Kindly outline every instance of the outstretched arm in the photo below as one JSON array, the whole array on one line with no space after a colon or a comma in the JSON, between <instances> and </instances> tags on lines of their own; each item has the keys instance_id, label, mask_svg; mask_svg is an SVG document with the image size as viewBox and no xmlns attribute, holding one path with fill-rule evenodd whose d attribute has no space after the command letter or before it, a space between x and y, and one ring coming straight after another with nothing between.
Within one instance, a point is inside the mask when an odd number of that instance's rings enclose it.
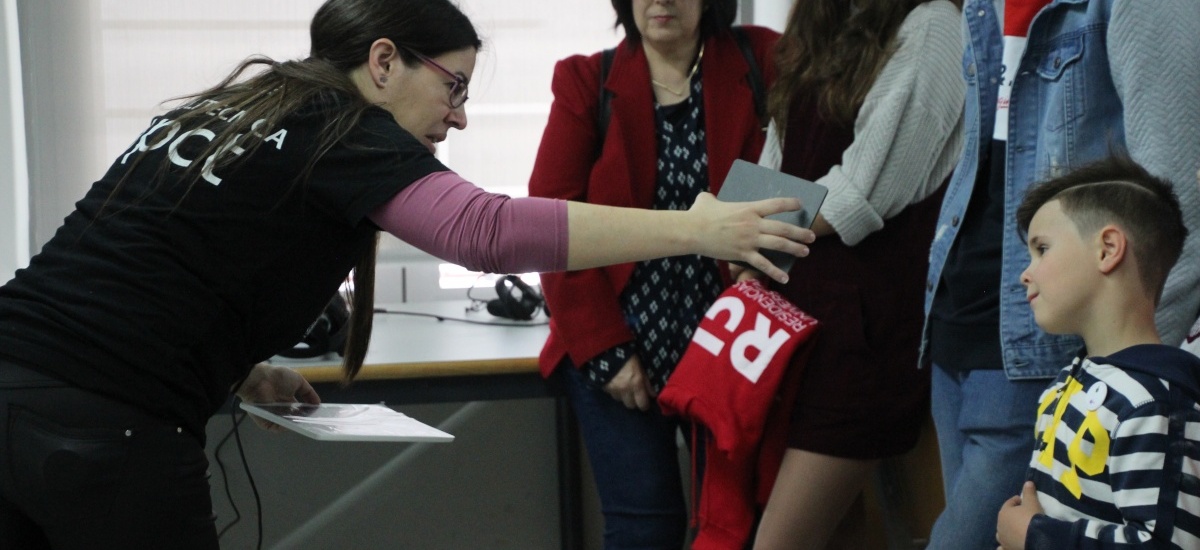
<instances>
[{"instance_id":1,"label":"outstretched arm","mask_svg":"<svg viewBox=\"0 0 1200 550\"><path fill-rule=\"evenodd\" d=\"M499 273L572 270L686 254L699 254L718 259L746 261L778 281L786 281L786 275L758 252L760 248L776 249L799 256L808 254L807 244L815 238L812 232L783 222L765 219L768 215L800 208L798 199L784 198L745 203L724 203L704 192L689 211L661 211L606 206L531 197L516 199L484 191L451 172L439 172L414 183L368 216L379 227L431 254L480 270Z\"/></svg>"},{"instance_id":2,"label":"outstretched arm","mask_svg":"<svg viewBox=\"0 0 1200 550\"><path fill-rule=\"evenodd\" d=\"M723 203L708 193L702 193L690 210L684 211L660 211L632 208L618 208L573 202L569 203L568 215L570 231L568 269L578 269L685 254L698 254L718 259L745 261L779 282L786 282L787 274L774 265L758 251L762 248L779 250L798 256L808 255L807 246L815 237L811 231L783 222L765 219L768 215L800 208L799 199L783 198L747 203Z\"/></svg>"}]
</instances>

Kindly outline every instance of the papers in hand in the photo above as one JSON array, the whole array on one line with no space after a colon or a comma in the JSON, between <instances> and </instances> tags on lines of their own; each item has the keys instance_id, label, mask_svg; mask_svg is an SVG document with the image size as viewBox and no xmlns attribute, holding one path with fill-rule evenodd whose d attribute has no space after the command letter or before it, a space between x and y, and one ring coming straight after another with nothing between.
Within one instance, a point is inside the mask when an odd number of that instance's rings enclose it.
<instances>
[{"instance_id":1,"label":"papers in hand","mask_svg":"<svg viewBox=\"0 0 1200 550\"><path fill-rule=\"evenodd\" d=\"M827 194L827 188L819 184L738 159L733 164L718 194L718 199L727 202L744 202L781 197L795 197L801 199L802 209L798 211L786 212L768 216L769 219L783 221L805 228L810 228ZM763 249L761 253L784 272L789 271L796 257L778 251ZM734 262L747 266L744 262Z\"/></svg>"},{"instance_id":2,"label":"papers in hand","mask_svg":"<svg viewBox=\"0 0 1200 550\"><path fill-rule=\"evenodd\" d=\"M243 403L240 407L249 413L317 440L354 441L431 442L448 442L454 440L454 436L427 425L383 405L377 404L323 404L317 405L298 403Z\"/></svg>"}]
</instances>

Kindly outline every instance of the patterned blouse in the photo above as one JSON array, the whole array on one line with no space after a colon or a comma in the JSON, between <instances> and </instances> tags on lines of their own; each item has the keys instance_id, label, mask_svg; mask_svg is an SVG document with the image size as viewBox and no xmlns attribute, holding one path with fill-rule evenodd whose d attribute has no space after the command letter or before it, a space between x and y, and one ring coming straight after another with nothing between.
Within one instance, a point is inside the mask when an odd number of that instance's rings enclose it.
<instances>
[{"instance_id":1,"label":"patterned blouse","mask_svg":"<svg viewBox=\"0 0 1200 550\"><path fill-rule=\"evenodd\" d=\"M635 268L619 299L627 322L635 336L634 340L610 349L584 364L589 381L598 386L604 386L615 376L633 353L637 354L654 390L660 391L689 344L696 326L724 287L716 261L696 255L685 255L640 262ZM701 78L698 71L692 78L690 96L683 102L670 106L654 105L658 138L658 170L653 210L687 210L701 192L709 190Z\"/></svg>"}]
</instances>

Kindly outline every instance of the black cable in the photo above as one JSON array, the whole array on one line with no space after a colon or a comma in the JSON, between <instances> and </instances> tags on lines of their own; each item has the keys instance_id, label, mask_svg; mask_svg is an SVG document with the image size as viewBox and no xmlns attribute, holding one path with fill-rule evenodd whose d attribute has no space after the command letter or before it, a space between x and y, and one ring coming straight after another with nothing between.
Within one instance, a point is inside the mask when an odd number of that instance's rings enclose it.
<instances>
[{"instance_id":1,"label":"black cable","mask_svg":"<svg viewBox=\"0 0 1200 550\"><path fill-rule=\"evenodd\" d=\"M484 321L454 317L450 317L436 314L397 310L392 310L381 308L375 308L374 312L378 314L405 315L419 317L431 318L441 321L452 321L480 325L512 327L525 327L542 326L547 325L550 321L528 322L513 323Z\"/></svg>"},{"instance_id":2,"label":"black cable","mask_svg":"<svg viewBox=\"0 0 1200 550\"><path fill-rule=\"evenodd\" d=\"M482 272L473 284L467 287L466 297L471 303L471 305L467 307L467 311L476 312L483 310L486 306L487 300L476 298L472 296L472 290L475 288L479 281L483 276Z\"/></svg>"},{"instance_id":3,"label":"black cable","mask_svg":"<svg viewBox=\"0 0 1200 550\"><path fill-rule=\"evenodd\" d=\"M237 425L235 425L233 431L235 439L245 472L254 497L257 514L257 542L256 549L261 550L263 538L262 515L262 508L260 496L252 475L247 461ZM236 409L240 399L235 398L232 406Z\"/></svg>"},{"instance_id":4,"label":"black cable","mask_svg":"<svg viewBox=\"0 0 1200 550\"><path fill-rule=\"evenodd\" d=\"M236 407L230 407L231 430L224 436L216 446L213 453L223 480L226 497L234 513L234 517L231 522L221 529L218 534L219 539L223 537L227 531L235 525L240 522L241 518L240 510L237 506L232 494L229 482L229 477L220 454L224 446L235 433L241 420L245 418L246 412L238 416Z\"/></svg>"}]
</instances>

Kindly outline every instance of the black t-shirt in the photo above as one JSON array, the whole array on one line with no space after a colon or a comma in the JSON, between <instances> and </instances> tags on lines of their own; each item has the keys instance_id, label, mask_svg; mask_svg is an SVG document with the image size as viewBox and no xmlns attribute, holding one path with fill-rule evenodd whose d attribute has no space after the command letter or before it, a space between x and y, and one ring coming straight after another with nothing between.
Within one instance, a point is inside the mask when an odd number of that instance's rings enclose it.
<instances>
[{"instance_id":1,"label":"black t-shirt","mask_svg":"<svg viewBox=\"0 0 1200 550\"><path fill-rule=\"evenodd\" d=\"M1005 177L1006 141L993 140L989 154L983 157L960 233L947 258L930 314L930 355L933 362L941 366L958 370L985 369L998 369L1003 367L999 331L999 293L1001 278Z\"/></svg>"},{"instance_id":2,"label":"black t-shirt","mask_svg":"<svg viewBox=\"0 0 1200 550\"><path fill-rule=\"evenodd\" d=\"M296 181L316 149L316 139L338 102L313 103L264 133L267 140L240 165L211 170L189 187L182 178L184 168L212 140L210 130L172 126L173 112L156 120L94 185L39 254L0 290L0 356L77 386L130 403L203 436L205 422L227 398L230 388L256 363L297 342L362 255L372 247L377 227L364 216L414 181L446 168L387 112L372 106L352 132L317 160L307 181ZM206 126L216 130L230 113L213 113ZM115 186L132 166L132 172L113 195Z\"/></svg>"}]
</instances>

